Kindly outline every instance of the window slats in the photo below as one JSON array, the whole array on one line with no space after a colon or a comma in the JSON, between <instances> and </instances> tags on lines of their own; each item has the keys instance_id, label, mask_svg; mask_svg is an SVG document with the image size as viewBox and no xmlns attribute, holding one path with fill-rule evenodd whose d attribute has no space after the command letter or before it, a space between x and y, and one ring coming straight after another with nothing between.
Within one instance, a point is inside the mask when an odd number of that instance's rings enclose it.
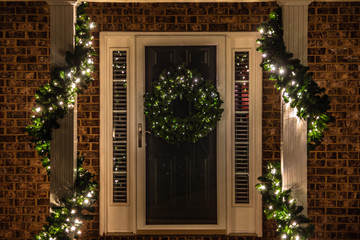
<instances>
[{"instance_id":1,"label":"window slats","mask_svg":"<svg viewBox=\"0 0 360 240\"><path fill-rule=\"evenodd\" d=\"M245 52L235 51L235 84L234 88L235 92L235 111L234 115L235 129L235 167L235 204L249 203L249 132L249 53Z\"/></svg>"},{"instance_id":2,"label":"window slats","mask_svg":"<svg viewBox=\"0 0 360 240\"><path fill-rule=\"evenodd\" d=\"M113 202L122 203L127 203L127 130L127 61L127 51L113 51Z\"/></svg>"}]
</instances>

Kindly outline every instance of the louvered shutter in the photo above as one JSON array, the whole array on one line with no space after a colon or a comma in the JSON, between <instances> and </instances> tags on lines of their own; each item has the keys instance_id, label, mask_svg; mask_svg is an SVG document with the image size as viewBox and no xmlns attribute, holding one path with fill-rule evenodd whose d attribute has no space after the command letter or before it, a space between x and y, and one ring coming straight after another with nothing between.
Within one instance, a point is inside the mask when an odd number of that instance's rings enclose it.
<instances>
[{"instance_id":1,"label":"louvered shutter","mask_svg":"<svg viewBox=\"0 0 360 240\"><path fill-rule=\"evenodd\" d=\"M128 184L127 177L127 106L127 68L128 70L127 61L127 51L113 51L113 202L120 203L127 203L127 188Z\"/></svg>"},{"instance_id":2,"label":"louvered shutter","mask_svg":"<svg viewBox=\"0 0 360 240\"><path fill-rule=\"evenodd\" d=\"M235 111L234 115L235 117L234 121L235 129L235 157L234 161L235 169L235 195L235 204L245 203L249 203L249 52L235 51L235 67L234 65L235 72L235 84L234 88L235 94Z\"/></svg>"}]
</instances>

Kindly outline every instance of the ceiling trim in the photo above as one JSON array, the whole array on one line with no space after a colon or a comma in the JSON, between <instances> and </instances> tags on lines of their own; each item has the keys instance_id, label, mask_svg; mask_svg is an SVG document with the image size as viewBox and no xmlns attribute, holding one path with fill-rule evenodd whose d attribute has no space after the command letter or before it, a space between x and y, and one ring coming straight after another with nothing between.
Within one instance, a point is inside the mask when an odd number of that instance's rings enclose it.
<instances>
[{"instance_id":1,"label":"ceiling trim","mask_svg":"<svg viewBox=\"0 0 360 240\"><path fill-rule=\"evenodd\" d=\"M274 0L87 0L87 2L95 2L104 3L109 2L116 3L114 2L121 3L137 3L135 2L142 3L167 3L171 2L176 3L190 3L188 2L197 3L216 2L220 3L225 2L236 3L257 2L277 2ZM311 0L314 2L360 2L360 0ZM20 0L0 0L0 2L15 2ZM33 1L33 2L38 1L45 1L43 0L27 0L28 2ZM68 2L67 0L58 0L58 2L61 1Z\"/></svg>"},{"instance_id":2,"label":"ceiling trim","mask_svg":"<svg viewBox=\"0 0 360 240\"><path fill-rule=\"evenodd\" d=\"M202 2L206 3L207 2L229 2L234 3L255 2L276 2L276 0L87 0L87 2L108 2L129 3L139 2L156 3L165 3L169 2L184 3L192 2L193 3ZM312 2L360 2L360 0L309 0ZM293 0L287 0L287 2L291 2ZM294 2L299 2L298 0L294 0Z\"/></svg>"}]
</instances>

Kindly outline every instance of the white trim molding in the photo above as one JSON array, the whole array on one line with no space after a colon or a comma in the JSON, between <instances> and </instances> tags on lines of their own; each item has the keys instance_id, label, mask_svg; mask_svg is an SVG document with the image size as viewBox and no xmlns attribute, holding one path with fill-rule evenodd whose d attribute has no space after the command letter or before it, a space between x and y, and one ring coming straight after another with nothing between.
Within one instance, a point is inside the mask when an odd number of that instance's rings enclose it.
<instances>
[{"instance_id":1,"label":"white trim molding","mask_svg":"<svg viewBox=\"0 0 360 240\"><path fill-rule=\"evenodd\" d=\"M142 3L140 2L149 3L169 3L167 2L174 3L187 3L191 2L196 3L202 2L203 3L210 2L214 3L218 2L220 3L229 2L234 3L234 2L238 3L255 2L272 2L275 0L197 0L193 1L189 0L89 0L86 2L104 2L129 3ZM284 2L284 5L295 5L291 3L293 2L298 5L306 4L302 2L310 2L308 3L315 2L357 2L360 0L283 0L279 0L277 1L280 5L280 2ZM0 0L1 1L18 1L16 0ZM297 2L300 2L300 4L297 4ZM35 0L38 1L42 1L40 0Z\"/></svg>"},{"instance_id":2,"label":"white trim molding","mask_svg":"<svg viewBox=\"0 0 360 240\"><path fill-rule=\"evenodd\" d=\"M272 2L275 0L197 0L193 1L189 0L89 0L86 2L92 2L107 3L111 2L118 3L142 3L140 2L147 3L187 3L191 2L196 3L216 2L223 3L227 2L234 3L243 3L250 2L248 3L255 2ZM314 0L311 2L359 2L359 0ZM0 0L0 2L11 2L18 1L20 0ZM34 1L44 1L42 0L31 0ZM48 2L52 0L47 0L48 4L51 4ZM66 2L74 2L72 1L63 1ZM62 5L61 0L58 1ZM295 3L298 0L294 0ZM54 0L56 4L57 1L55 0ZM290 1L292 0L287 0Z\"/></svg>"},{"instance_id":3,"label":"white trim molding","mask_svg":"<svg viewBox=\"0 0 360 240\"><path fill-rule=\"evenodd\" d=\"M307 6L312 2L315 0L277 0L277 3L281 6Z\"/></svg>"},{"instance_id":4,"label":"white trim molding","mask_svg":"<svg viewBox=\"0 0 360 240\"><path fill-rule=\"evenodd\" d=\"M47 0L46 2L50 5L62 5L66 6L71 5L75 6L76 5L80 2L76 1L72 1L64 0Z\"/></svg>"}]
</instances>

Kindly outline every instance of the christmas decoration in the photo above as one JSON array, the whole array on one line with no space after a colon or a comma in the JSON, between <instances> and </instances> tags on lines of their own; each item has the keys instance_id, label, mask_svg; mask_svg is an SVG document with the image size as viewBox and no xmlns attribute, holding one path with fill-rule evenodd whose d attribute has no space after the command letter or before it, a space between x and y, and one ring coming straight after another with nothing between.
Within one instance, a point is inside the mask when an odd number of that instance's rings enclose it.
<instances>
[{"instance_id":1,"label":"christmas decoration","mask_svg":"<svg viewBox=\"0 0 360 240\"><path fill-rule=\"evenodd\" d=\"M82 167L83 157L78 157L77 162L77 166L75 186L75 191L73 195L60 200L58 204L51 206L51 214L47 219L48 223L43 228L36 236L35 239L47 239L70 240L74 238L78 238L81 233L80 229L83 224L83 221L92 219L91 215L84 213L84 210L88 212L94 212L94 207L92 206L96 200L95 195L96 184L92 179L94 176Z\"/></svg>"},{"instance_id":2,"label":"christmas decoration","mask_svg":"<svg viewBox=\"0 0 360 240\"><path fill-rule=\"evenodd\" d=\"M145 100L144 107L145 114L148 120L149 126L154 135L160 137L169 143L196 142L200 139L205 137L211 131L216 127L216 123L221 119L221 115L224 109L220 108L222 102L219 93L214 85L208 80L204 80L199 73L193 70L187 69L183 64L175 69L166 69L160 74L159 79L153 83L151 91L144 95ZM188 115L185 117L177 117L171 110L171 103L178 99L183 100L190 106Z\"/></svg>"},{"instance_id":3,"label":"christmas decoration","mask_svg":"<svg viewBox=\"0 0 360 240\"><path fill-rule=\"evenodd\" d=\"M82 92L92 80L91 74L94 70L93 59L95 52L92 46L92 38L90 34L90 28L95 26L89 22L89 17L85 14L86 3L83 3L77 7L77 21L75 27L76 31L75 40L75 48L73 52L68 52L66 56L66 65L61 67L54 67L51 72L51 78L50 82L40 87L35 94L36 100L36 105L33 109L32 124L25 129L33 138L32 140L35 144L35 148L41 157L42 165L47 168L47 173L50 174L50 142L53 129L60 128L58 120L64 117L70 108L74 107L76 95ZM81 233L80 229L85 219L89 219L91 216L83 211L92 211L92 205L95 201L95 192L96 184L93 179L93 175L82 167L83 157L78 157L77 162L76 177L73 194L61 200L55 205L51 205L51 214L48 218L48 223L44 226L42 231L34 239L70 239L77 238Z\"/></svg>"},{"instance_id":4,"label":"christmas decoration","mask_svg":"<svg viewBox=\"0 0 360 240\"><path fill-rule=\"evenodd\" d=\"M293 54L286 51L286 47L283 38L283 32L281 20L281 8L270 14L269 20L261 24L258 28L262 36L257 42L261 45L256 49L261 52L263 57L262 66L264 70L270 72L270 80L275 81L275 87L281 91L285 103L290 103L290 106L295 109L297 116L303 119L307 120L308 136L308 149L312 150L322 142L324 136L324 132L327 128L327 124L334 120L329 116L328 111L330 107L328 96L324 93L325 89L319 87L317 83L312 79L312 74L308 72L308 67L303 66L298 59L293 59Z\"/></svg>"},{"instance_id":5,"label":"christmas decoration","mask_svg":"<svg viewBox=\"0 0 360 240\"><path fill-rule=\"evenodd\" d=\"M54 67L51 72L51 78L50 82L39 88L35 95L36 101L36 105L33 109L34 114L31 119L33 123L25 129L33 139L35 147L42 159L43 166L50 170L50 142L53 129L59 128L58 120L64 117L68 110L74 106L76 94L81 93L92 80L91 74L94 69L93 60L92 58L95 54L92 44L90 33L90 28L93 24L89 23L89 19L85 13L85 2L77 8L77 16L75 42L75 48L73 53L67 52L66 59L66 66L58 67Z\"/></svg>"},{"instance_id":6,"label":"christmas decoration","mask_svg":"<svg viewBox=\"0 0 360 240\"><path fill-rule=\"evenodd\" d=\"M267 173L257 179L262 183L256 184L256 187L263 196L265 207L264 211L267 218L270 219L274 219L278 227L277 231L282 239L297 240L304 240L311 236L314 231L314 225L306 225L311 221L306 216L301 213L303 211L303 207L296 204L296 200L291 197L291 189L289 190L283 191L282 186L282 180L280 164L279 162L267 164Z\"/></svg>"}]
</instances>

